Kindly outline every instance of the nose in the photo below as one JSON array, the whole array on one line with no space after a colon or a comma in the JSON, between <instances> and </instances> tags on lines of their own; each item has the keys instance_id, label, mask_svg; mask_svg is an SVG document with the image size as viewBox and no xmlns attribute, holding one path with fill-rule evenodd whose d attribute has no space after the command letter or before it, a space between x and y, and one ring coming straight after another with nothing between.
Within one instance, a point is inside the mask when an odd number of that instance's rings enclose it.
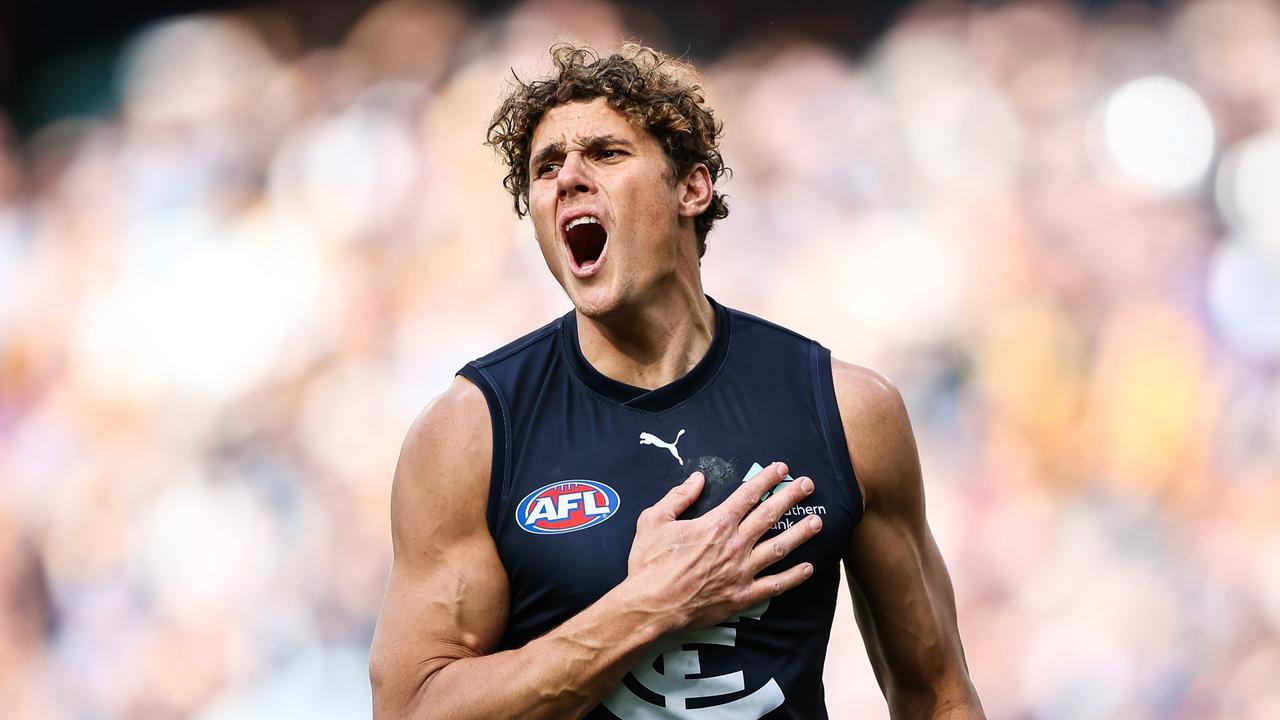
<instances>
[{"instance_id":1,"label":"nose","mask_svg":"<svg viewBox=\"0 0 1280 720\"><path fill-rule=\"evenodd\" d=\"M594 192L595 188L594 181L587 165L584 161L580 152L569 152L566 156L556 178L557 184L557 193L560 198L565 198L575 194Z\"/></svg>"}]
</instances>

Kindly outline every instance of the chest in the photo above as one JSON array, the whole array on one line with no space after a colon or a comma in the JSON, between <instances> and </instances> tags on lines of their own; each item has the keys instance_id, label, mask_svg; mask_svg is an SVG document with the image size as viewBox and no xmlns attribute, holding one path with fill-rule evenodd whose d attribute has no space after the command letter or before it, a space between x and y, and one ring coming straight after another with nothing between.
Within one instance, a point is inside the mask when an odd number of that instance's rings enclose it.
<instances>
[{"instance_id":1,"label":"chest","mask_svg":"<svg viewBox=\"0 0 1280 720\"><path fill-rule=\"evenodd\" d=\"M815 483L814 493L788 512L766 538L809 515L821 515L825 529L777 567L808 561L821 573L836 573L860 508L835 460L820 415L809 408L801 397L792 402L729 388L704 394L673 410L655 415L609 405L568 388L549 388L533 421L513 433L509 483L505 489L495 538L512 586L512 623L562 612L571 616L626 578L628 557L639 514L697 470L707 477L703 492L685 517L697 517L719 504L763 466L778 460L788 463L792 477L809 476Z\"/></svg>"}]
</instances>

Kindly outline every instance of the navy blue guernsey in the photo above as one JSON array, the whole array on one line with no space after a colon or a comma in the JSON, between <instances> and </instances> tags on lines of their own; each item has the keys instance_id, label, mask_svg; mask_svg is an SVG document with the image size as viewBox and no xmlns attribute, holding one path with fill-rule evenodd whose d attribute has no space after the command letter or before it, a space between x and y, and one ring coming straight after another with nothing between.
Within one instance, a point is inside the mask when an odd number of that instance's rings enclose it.
<instances>
[{"instance_id":1,"label":"navy blue guernsey","mask_svg":"<svg viewBox=\"0 0 1280 720\"><path fill-rule=\"evenodd\" d=\"M773 461L787 462L792 477L812 477L816 488L765 535L766 539L813 513L825 521L820 533L766 573L808 561L815 574L796 588L710 628L673 634L651 645L623 682L586 716L592 720L737 720L826 718L822 674L839 582L839 565L863 509L836 403L829 350L788 330L712 302L717 320L709 352L689 373L662 388L648 390L619 383L594 370L581 354L574 312L459 370L486 396L493 427L493 455L487 519L510 582L510 612L499 650L520 647L574 616L625 579L637 516L698 469L708 478L701 497L684 517L698 516L725 499L739 484Z\"/></svg>"}]
</instances>

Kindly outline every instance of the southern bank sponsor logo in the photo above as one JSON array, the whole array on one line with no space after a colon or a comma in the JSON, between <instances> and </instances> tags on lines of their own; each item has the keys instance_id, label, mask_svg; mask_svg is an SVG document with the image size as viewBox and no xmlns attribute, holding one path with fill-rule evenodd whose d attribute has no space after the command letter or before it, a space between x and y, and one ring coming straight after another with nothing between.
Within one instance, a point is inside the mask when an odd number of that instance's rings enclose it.
<instances>
[{"instance_id":1,"label":"southern bank sponsor logo","mask_svg":"<svg viewBox=\"0 0 1280 720\"><path fill-rule=\"evenodd\" d=\"M782 518L771 528L775 530L785 530L804 517L810 515L827 515L826 505L816 504L797 504L784 512ZM760 502L764 502L775 494L784 491L795 480L789 473L784 479L763 495ZM745 482L765 469L758 463L754 463L744 476L741 482ZM807 499L813 499L812 495Z\"/></svg>"},{"instance_id":2,"label":"southern bank sponsor logo","mask_svg":"<svg viewBox=\"0 0 1280 720\"><path fill-rule=\"evenodd\" d=\"M602 523L615 513L620 505L619 495L614 489L602 483L584 479L573 479L554 482L529 493L516 507L516 523L525 531L536 534L561 534L585 529Z\"/></svg>"}]
</instances>

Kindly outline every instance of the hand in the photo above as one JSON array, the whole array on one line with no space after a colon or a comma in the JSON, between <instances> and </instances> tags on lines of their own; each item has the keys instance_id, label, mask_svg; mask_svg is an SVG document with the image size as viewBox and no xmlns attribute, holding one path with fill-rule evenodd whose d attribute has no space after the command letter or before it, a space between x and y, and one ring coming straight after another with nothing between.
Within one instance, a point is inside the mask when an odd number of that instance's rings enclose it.
<instances>
[{"instance_id":1,"label":"hand","mask_svg":"<svg viewBox=\"0 0 1280 720\"><path fill-rule=\"evenodd\" d=\"M670 615L673 630L711 626L762 601L793 588L812 575L812 564L803 562L778 574L756 577L820 531L822 520L814 515L765 542L759 542L761 536L778 522L784 512L813 491L813 480L803 476L761 504L762 496L786 477L788 470L784 463L773 463L744 483L719 506L695 520L676 519L698 498L706 479L698 471L641 514L628 562L628 578L643 595L648 606Z\"/></svg>"}]
</instances>

